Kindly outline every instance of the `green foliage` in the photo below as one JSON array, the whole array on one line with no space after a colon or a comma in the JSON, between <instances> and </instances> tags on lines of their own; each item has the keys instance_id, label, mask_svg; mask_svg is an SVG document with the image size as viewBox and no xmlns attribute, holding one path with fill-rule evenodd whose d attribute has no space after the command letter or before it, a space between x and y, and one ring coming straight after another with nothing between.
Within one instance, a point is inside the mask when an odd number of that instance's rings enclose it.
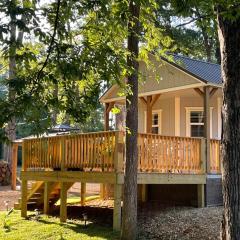
<instances>
[{"instance_id":1,"label":"green foliage","mask_svg":"<svg viewBox=\"0 0 240 240\"><path fill-rule=\"evenodd\" d=\"M166 29L165 33L171 37L175 46L175 52L201 59L211 61L219 61L219 56L215 56L219 54L219 45L217 35L217 30L215 17L212 3L208 1L195 1L197 0L177 1L174 0L170 1L162 0L158 0L159 6L157 13L159 21L159 25Z\"/></svg>"},{"instance_id":2,"label":"green foliage","mask_svg":"<svg viewBox=\"0 0 240 240\"><path fill-rule=\"evenodd\" d=\"M0 128L3 129L8 121L14 117L22 124L17 130L25 134L40 134L56 123L56 116L60 114L58 118L63 122L68 122L78 126L84 131L102 129L102 123L98 120L103 117L98 110L94 116L93 112L99 107L98 102L99 95L104 91L105 86L117 83L121 86L124 94L130 94L124 80L133 70L127 66L127 58L129 54L126 47L128 16L128 1L109 1L103 0L90 2L86 0L82 2L66 0L61 1L59 11L56 1L51 3L30 1L26 0L22 3L13 1L3 1L0 6L0 12L6 16L8 23L0 22L3 46L2 48L4 60L8 63L9 57L14 57L16 61L15 77L7 80L4 84L14 91L14 99L8 97L0 99ZM138 2L142 4L141 17L141 45L139 61L147 62L147 67L152 68L148 53L153 52L160 55L164 55L165 51L171 47L171 38L163 35L163 29L156 27L156 18L153 12L158 7L154 0ZM26 36L23 41L19 43L18 38L9 39L9 24L15 27ZM47 22L43 27L41 21ZM27 133L23 128L31 130ZM57 21L57 30L55 28ZM56 35L52 36L55 31Z\"/></svg>"},{"instance_id":3,"label":"green foliage","mask_svg":"<svg viewBox=\"0 0 240 240\"><path fill-rule=\"evenodd\" d=\"M8 1L3 1L0 6L0 12L10 19L9 24L13 24L26 35L35 39L34 42L24 41L20 44L16 38L10 41L5 33L9 30L3 22L1 24L3 49L3 57L7 63L9 55L14 45L16 52L14 56L16 60L16 75L13 79L5 81L4 85L14 90L14 101L5 96L0 99L0 128L4 128L7 122L14 117L19 121L24 123L25 128L30 126L31 131L28 134L38 134L43 132L53 124L52 118L52 114L60 112L64 112L73 123L84 123L91 112L95 110L101 90L103 81L113 80L117 73L112 62L113 58L111 53L112 49L101 42L94 42L94 33L80 26L83 25L81 17L84 11L85 13L88 6L82 6L77 3L69 5L70 1L61 1L57 34L54 40L48 64L43 70L42 67L48 53L48 47L45 45L50 45L51 38L48 33L41 29L40 20L46 19L48 26L52 30L55 20L57 6L55 2L44 5L40 9L36 9L35 5L25 1L23 5L13 1L10 5ZM85 14L84 18L89 18L93 12L90 7L88 14ZM17 17L25 21L18 22L11 20ZM68 27L75 21L74 30ZM92 29L90 23L88 29ZM35 16L37 12L39 17Z\"/></svg>"},{"instance_id":4,"label":"green foliage","mask_svg":"<svg viewBox=\"0 0 240 240\"><path fill-rule=\"evenodd\" d=\"M76 128L80 129L81 132L95 132L102 131L104 130L103 115L103 107L99 104L100 106L89 114L89 115L84 123L77 123L75 124Z\"/></svg>"},{"instance_id":5,"label":"green foliage","mask_svg":"<svg viewBox=\"0 0 240 240\"><path fill-rule=\"evenodd\" d=\"M9 217L11 213L12 214L13 212L13 208L11 209L4 215L3 220L3 228L4 228L6 232L10 232L11 231L11 227L12 223Z\"/></svg>"}]
</instances>

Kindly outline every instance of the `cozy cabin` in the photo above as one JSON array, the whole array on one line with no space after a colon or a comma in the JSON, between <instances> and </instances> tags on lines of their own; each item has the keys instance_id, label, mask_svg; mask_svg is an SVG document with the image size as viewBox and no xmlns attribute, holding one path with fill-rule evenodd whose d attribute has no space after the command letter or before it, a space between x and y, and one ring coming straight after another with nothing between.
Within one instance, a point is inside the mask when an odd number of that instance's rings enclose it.
<instances>
[{"instance_id":1,"label":"cozy cabin","mask_svg":"<svg viewBox=\"0 0 240 240\"><path fill-rule=\"evenodd\" d=\"M145 81L140 84L139 89L138 123L139 127L139 133L157 134L160 142L165 141L162 139L168 139L168 143L161 147L165 149L156 148L159 150L158 155L164 154L164 151L170 151L174 149L179 153L182 148L180 139L186 144L192 145L191 140L202 138L206 140L205 145L207 174L204 201L205 206L222 205L222 199L219 150L221 134L221 119L222 87L221 72L220 65L197 60L183 56L173 55L173 62L163 58L157 62L153 55L149 57L154 65L154 71L148 70L145 63L140 63L140 71ZM163 204L196 204L197 200L197 186L193 184L170 185L158 184L143 186L149 200L157 200ZM121 111L116 116L116 129L121 130L125 130L125 98L121 96L119 87L115 84L101 97L100 101L105 104L106 108L105 117L105 128L109 130L109 111L113 106L117 106ZM184 157L186 162L190 163L195 157L189 155L189 159L186 151ZM173 161L173 157L171 154L169 162ZM172 169L166 170L172 172ZM178 172L184 172L183 169Z\"/></svg>"},{"instance_id":2,"label":"cozy cabin","mask_svg":"<svg viewBox=\"0 0 240 240\"><path fill-rule=\"evenodd\" d=\"M222 83L219 65L191 59L183 56L173 55L174 61L166 59L157 60L151 55L151 61L155 66L155 71L147 68L145 64L140 63L140 70L145 81L139 82L139 112L138 159L138 172L139 200L143 202L150 201L158 201L163 204L193 205L201 207L221 204L221 174L220 151L221 121ZM118 86L114 85L99 99L105 106L105 131L96 133L76 134L30 139L26 139L21 143L15 143L13 150L14 159L16 159L16 149L18 144L22 144L23 154L23 162L21 174L22 182L22 198L15 208L21 208L22 217L27 217L27 208L30 203L43 207L44 213L48 213L50 206L61 198L60 219L64 222L67 218L67 210L66 205L67 191L74 182L81 182L81 200L84 205L85 187L87 183L99 183L103 186L109 184L114 186L113 196L114 202L113 225L114 229L120 229L121 221L121 206L122 188L124 183L125 133L125 97L119 94L120 90ZM109 120L111 110L115 105L122 110L116 116L116 130L110 130ZM28 190L28 181L36 181L32 188ZM105 192L103 187L100 195L104 198Z\"/></svg>"}]
</instances>

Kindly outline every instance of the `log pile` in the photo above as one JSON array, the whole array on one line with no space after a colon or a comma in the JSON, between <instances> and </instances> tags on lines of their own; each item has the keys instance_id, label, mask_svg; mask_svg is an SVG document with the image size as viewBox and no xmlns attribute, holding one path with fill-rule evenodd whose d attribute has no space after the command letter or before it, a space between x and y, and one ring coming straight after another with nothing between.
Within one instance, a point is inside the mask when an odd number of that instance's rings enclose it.
<instances>
[{"instance_id":1,"label":"log pile","mask_svg":"<svg viewBox=\"0 0 240 240\"><path fill-rule=\"evenodd\" d=\"M8 163L5 161L0 160L0 185L5 186L10 184L11 182L11 169Z\"/></svg>"}]
</instances>

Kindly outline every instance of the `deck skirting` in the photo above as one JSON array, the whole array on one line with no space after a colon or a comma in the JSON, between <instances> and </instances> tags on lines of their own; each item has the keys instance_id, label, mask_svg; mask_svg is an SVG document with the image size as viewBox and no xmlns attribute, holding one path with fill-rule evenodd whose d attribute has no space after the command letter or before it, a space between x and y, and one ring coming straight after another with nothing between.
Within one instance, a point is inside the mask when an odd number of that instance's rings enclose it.
<instances>
[{"instance_id":1,"label":"deck skirting","mask_svg":"<svg viewBox=\"0 0 240 240\"><path fill-rule=\"evenodd\" d=\"M21 178L25 180L45 181L56 182L71 182L94 183L99 183L120 184L124 183L124 173L106 172L92 172L70 171L21 171ZM137 184L206 184L206 174L185 174L173 173L169 174L165 173L138 173L137 180Z\"/></svg>"},{"instance_id":2,"label":"deck skirting","mask_svg":"<svg viewBox=\"0 0 240 240\"><path fill-rule=\"evenodd\" d=\"M22 171L21 174L21 179L28 180L42 181L59 182L74 182L93 183L104 183L115 184L116 182L116 173L112 172L91 172L71 171Z\"/></svg>"}]
</instances>

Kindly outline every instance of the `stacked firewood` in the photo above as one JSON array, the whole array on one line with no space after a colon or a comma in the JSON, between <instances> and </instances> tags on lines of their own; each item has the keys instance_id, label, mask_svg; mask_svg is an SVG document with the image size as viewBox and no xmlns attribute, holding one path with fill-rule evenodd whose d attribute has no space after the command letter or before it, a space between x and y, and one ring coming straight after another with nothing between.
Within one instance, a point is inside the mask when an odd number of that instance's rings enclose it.
<instances>
[{"instance_id":1,"label":"stacked firewood","mask_svg":"<svg viewBox=\"0 0 240 240\"><path fill-rule=\"evenodd\" d=\"M9 165L6 161L0 160L0 185L5 186L10 184L11 180L11 170Z\"/></svg>"}]
</instances>

